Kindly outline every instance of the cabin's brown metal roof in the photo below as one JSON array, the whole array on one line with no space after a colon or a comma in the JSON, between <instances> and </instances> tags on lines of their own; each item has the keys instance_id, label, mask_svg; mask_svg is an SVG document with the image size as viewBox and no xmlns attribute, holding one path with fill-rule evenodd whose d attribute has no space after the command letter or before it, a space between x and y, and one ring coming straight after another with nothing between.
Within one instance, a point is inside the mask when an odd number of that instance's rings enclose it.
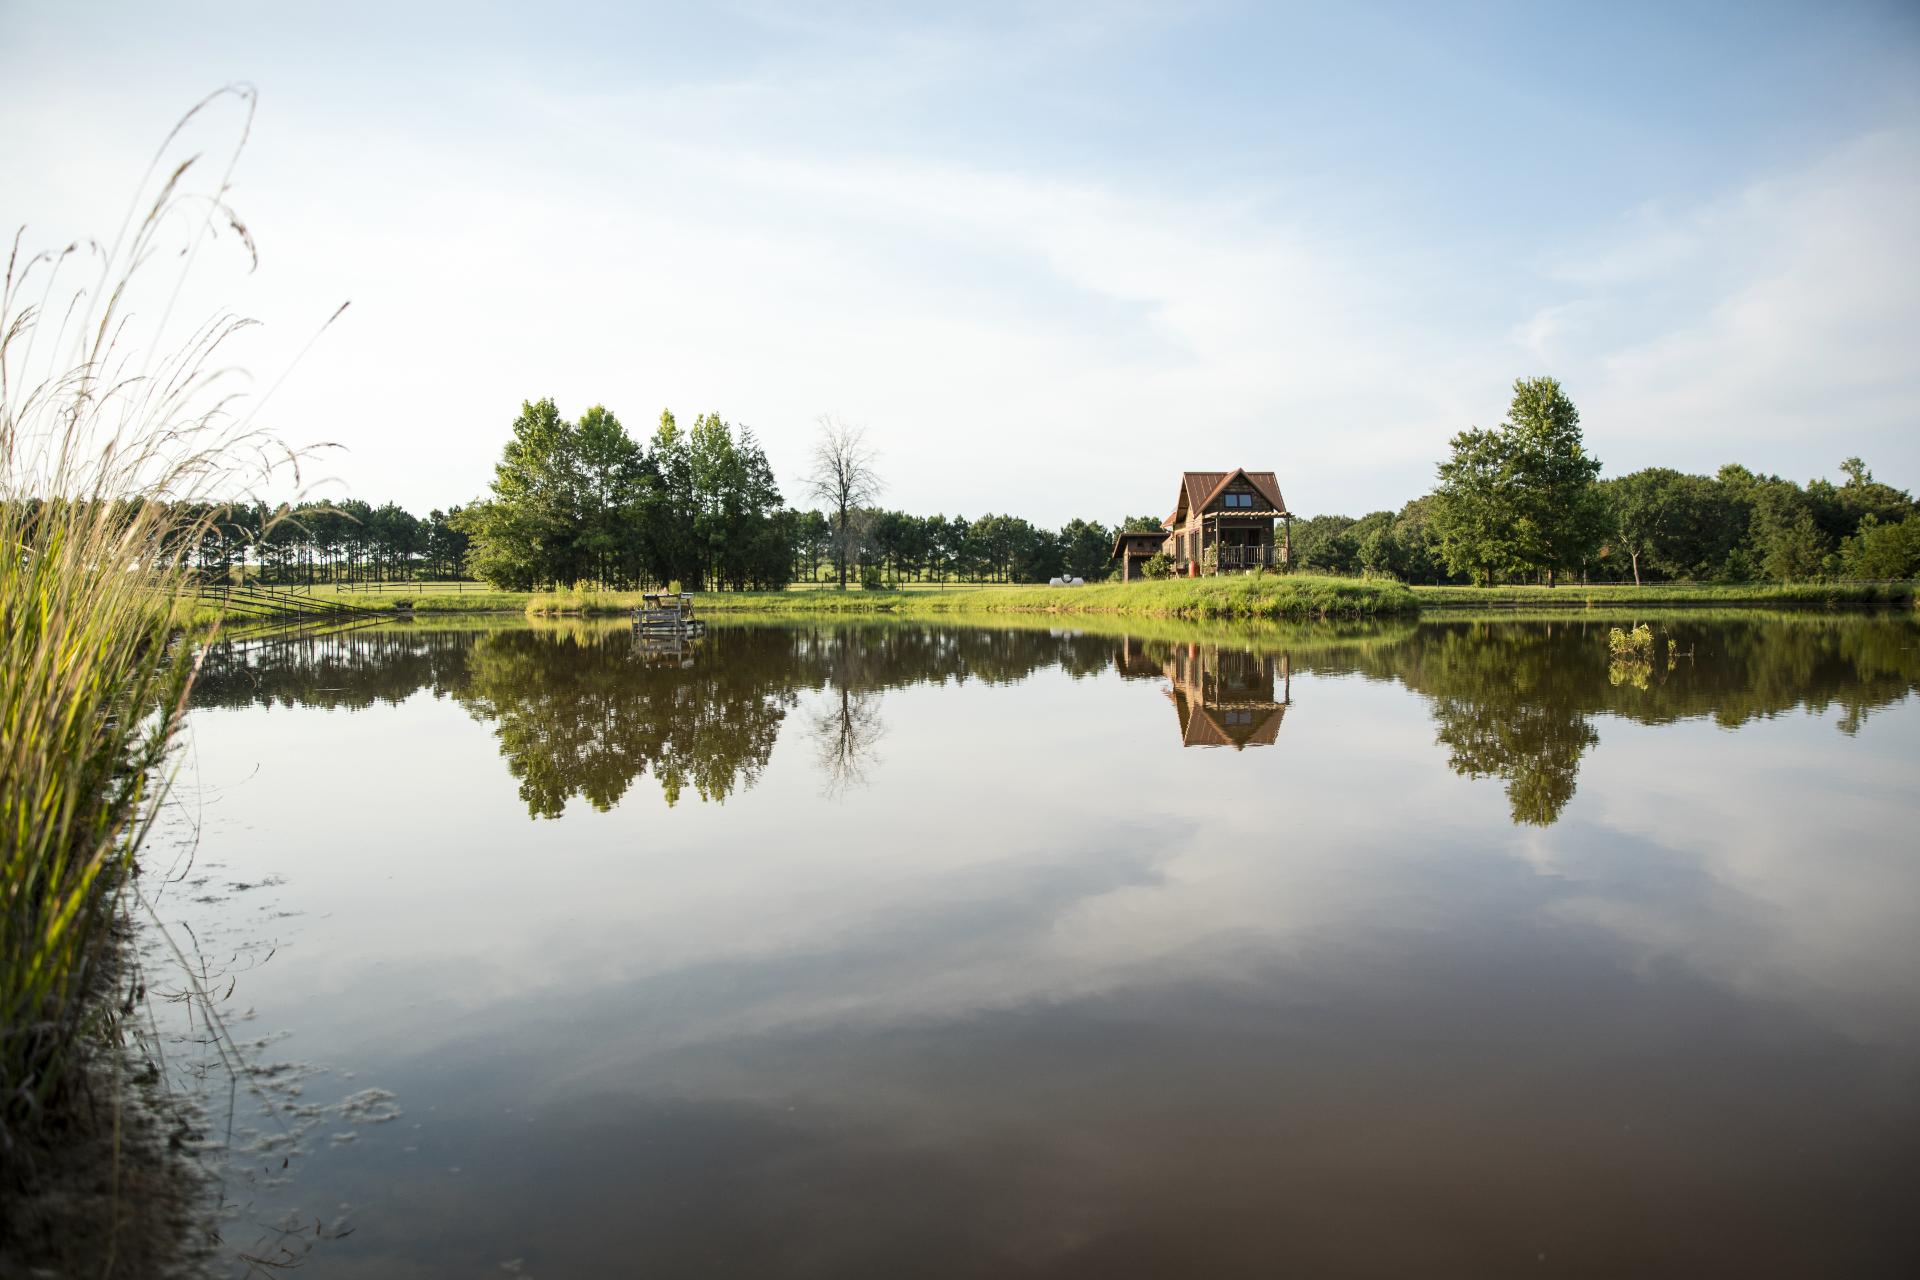
<instances>
[{"instance_id":1,"label":"cabin's brown metal roof","mask_svg":"<svg viewBox=\"0 0 1920 1280\"><path fill-rule=\"evenodd\" d=\"M1254 489L1267 499L1274 510L1285 513L1287 509L1275 473L1270 471L1247 471L1243 467L1228 471L1188 471L1183 473L1181 499L1168 523L1177 523L1182 506L1189 512L1203 511L1236 476L1244 476Z\"/></svg>"}]
</instances>

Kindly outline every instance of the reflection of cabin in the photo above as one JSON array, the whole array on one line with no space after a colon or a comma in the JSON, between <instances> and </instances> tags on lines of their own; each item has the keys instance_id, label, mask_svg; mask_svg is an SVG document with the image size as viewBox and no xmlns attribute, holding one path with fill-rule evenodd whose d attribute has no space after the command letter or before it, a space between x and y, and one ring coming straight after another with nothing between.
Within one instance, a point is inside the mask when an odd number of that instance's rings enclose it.
<instances>
[{"instance_id":1,"label":"reflection of cabin","mask_svg":"<svg viewBox=\"0 0 1920 1280\"><path fill-rule=\"evenodd\" d=\"M1167 693L1178 714L1184 746L1230 746L1238 750L1250 746L1273 746L1290 700L1290 656L1253 653L1211 645L1191 644L1176 646L1164 669L1171 686Z\"/></svg>"},{"instance_id":2,"label":"reflection of cabin","mask_svg":"<svg viewBox=\"0 0 1920 1280\"><path fill-rule=\"evenodd\" d=\"M1120 561L1122 581L1139 577L1145 561L1155 554L1166 554L1176 572L1187 576L1286 566L1290 561L1290 518L1274 472L1237 470L1225 472L1184 472L1174 510L1160 531L1124 531L1118 535L1110 559Z\"/></svg>"},{"instance_id":3,"label":"reflection of cabin","mask_svg":"<svg viewBox=\"0 0 1920 1280\"><path fill-rule=\"evenodd\" d=\"M1124 636L1121 641L1120 650L1115 661L1116 668L1123 679L1160 679L1166 676L1166 667L1161 655L1165 653L1165 644L1151 644L1132 636Z\"/></svg>"}]
</instances>

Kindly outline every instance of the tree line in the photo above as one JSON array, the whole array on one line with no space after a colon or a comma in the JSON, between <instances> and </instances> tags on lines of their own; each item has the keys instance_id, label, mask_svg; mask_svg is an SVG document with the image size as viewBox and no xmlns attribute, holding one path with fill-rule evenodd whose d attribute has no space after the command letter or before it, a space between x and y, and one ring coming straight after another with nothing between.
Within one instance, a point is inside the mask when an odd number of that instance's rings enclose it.
<instances>
[{"instance_id":1,"label":"tree line","mask_svg":"<svg viewBox=\"0 0 1920 1280\"><path fill-rule=\"evenodd\" d=\"M808 487L825 509L798 510L785 505L768 461L750 428L736 428L712 412L682 430L669 410L645 444L632 439L611 411L597 405L569 423L550 399L524 403L495 473L489 496L460 508L455 526L470 538L464 563L473 574L503 588L522 590L580 583L616 588L678 582L686 589L772 589L825 577L883 586L912 581L1035 582L1058 576L1101 577L1106 571L1116 530L1095 520L1076 519L1053 531L1012 515L920 516L870 504L881 487L860 432L824 418Z\"/></svg>"},{"instance_id":2,"label":"tree line","mask_svg":"<svg viewBox=\"0 0 1920 1280\"><path fill-rule=\"evenodd\" d=\"M858 567L867 581L888 584L907 582L1044 582L1056 576L1076 576L1092 580L1106 574L1116 530L1096 520L1076 518L1054 531L1017 516L990 513L972 519L941 514L928 516L874 507L855 511L843 556L835 558L839 537L830 518L813 510L798 514L795 578L811 581L836 568L840 558Z\"/></svg>"},{"instance_id":3,"label":"tree line","mask_svg":"<svg viewBox=\"0 0 1920 1280\"><path fill-rule=\"evenodd\" d=\"M824 418L808 489L825 509L799 510L786 505L755 433L708 412L684 428L665 411L647 441L636 441L605 406L594 406L570 423L544 398L523 404L484 499L415 516L396 504L351 500L292 509L240 504L224 510L196 554L207 576L228 576L237 568L271 583L357 583L476 577L515 591L587 583L613 589L678 582L687 589L769 589L826 579L876 586L915 582L1043 582L1054 577L1104 578L1119 530L1160 528L1160 516L1128 516L1114 525L1079 517L1051 530L1014 515L919 515L874 504L880 485L860 435ZM1555 379L1518 380L1505 422L1456 434L1433 491L1392 510L1295 520L1292 568L1316 573L1385 575L1416 584L1584 581L1625 582L1907 578L1920 572L1920 507L1907 492L1878 481L1858 457L1842 463L1843 481L1796 482L1731 463L1709 477L1656 467L1602 480L1600 461L1585 452L1577 409Z\"/></svg>"},{"instance_id":4,"label":"tree line","mask_svg":"<svg viewBox=\"0 0 1920 1280\"><path fill-rule=\"evenodd\" d=\"M1567 575L1605 582L1687 581L1724 582L1907 578L1920 572L1920 507L1907 492L1879 482L1859 458L1846 459L1840 485L1820 478L1803 485L1731 463L1709 477L1656 467L1602 480L1600 461L1585 453L1577 410L1555 379L1537 378L1517 381L1507 420L1489 431L1476 428L1456 435L1434 491L1393 510L1356 518L1330 514L1293 523L1294 567L1312 572L1389 575L1413 583L1554 582Z\"/></svg>"},{"instance_id":5,"label":"tree line","mask_svg":"<svg viewBox=\"0 0 1920 1280\"><path fill-rule=\"evenodd\" d=\"M421 518L390 502L375 506L358 499L339 502L271 505L258 503L177 503L179 529L193 531L192 566L208 579L225 579L243 570L249 579L282 585L359 584L427 579L450 580L465 576L469 539L462 525L462 508L434 509ZM132 519L131 503L118 503ZM30 529L38 526L30 518L21 525ZM43 506L42 500L28 500L30 506Z\"/></svg>"}]
</instances>

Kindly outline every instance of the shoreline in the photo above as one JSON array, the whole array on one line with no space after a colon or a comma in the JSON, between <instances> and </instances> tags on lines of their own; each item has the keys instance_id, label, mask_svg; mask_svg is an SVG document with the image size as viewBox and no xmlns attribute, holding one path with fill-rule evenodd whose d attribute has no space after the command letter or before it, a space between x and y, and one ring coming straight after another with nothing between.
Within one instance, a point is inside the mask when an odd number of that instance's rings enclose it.
<instances>
[{"instance_id":1,"label":"shoreline","mask_svg":"<svg viewBox=\"0 0 1920 1280\"><path fill-rule=\"evenodd\" d=\"M1417 616L1420 607L1409 589L1400 584L1329 578L1269 576L1126 583L1097 583L1080 586L1004 585L939 589L697 593L694 598L695 614L723 615L730 613L825 615L888 614L901 617L1014 614L1085 615L1200 620L1278 621L1339 620ZM530 617L573 613L588 616L624 613L639 603L639 593L607 593L604 598L567 594L531 599L524 609Z\"/></svg>"},{"instance_id":2,"label":"shoreline","mask_svg":"<svg viewBox=\"0 0 1920 1280\"><path fill-rule=\"evenodd\" d=\"M893 588L883 590L814 588L796 590L694 593L696 614L721 615L737 613L833 616L1097 615L1161 619L1270 621L1341 620L1507 612L1576 612L1600 609L1768 608L1801 610L1920 607L1920 593L1915 582L1691 585L1445 586L1406 586L1395 582L1302 576L1098 583L1074 588L995 584ZM426 587L410 595L344 592L322 598L378 614L392 614L395 598L412 600L412 616L493 615L612 617L628 613L640 603L641 592L438 592ZM221 615L204 605L192 611L195 621L214 622Z\"/></svg>"},{"instance_id":3,"label":"shoreline","mask_svg":"<svg viewBox=\"0 0 1920 1280\"><path fill-rule=\"evenodd\" d=\"M64 1108L57 1129L21 1146L7 1172L9 1213L0 1225L0 1275L148 1276L155 1280L199 1274L212 1255L203 1204L210 1183L206 1169L193 1155L201 1124L191 1100L164 1081L128 1006L129 990L145 987L134 938L142 927L129 913L118 909L109 951L95 988L82 997L101 1020L80 1045L73 1069L74 1104Z\"/></svg>"},{"instance_id":4,"label":"shoreline","mask_svg":"<svg viewBox=\"0 0 1920 1280\"><path fill-rule=\"evenodd\" d=\"M1915 582L1724 584L1648 584L1638 587L1625 584L1572 585L1549 588L1537 586L1464 587L1451 585L1412 587L1425 612L1480 612L1509 610L1556 611L1607 608L1651 609L1716 607L1793 609L1911 607L1917 603Z\"/></svg>"}]
</instances>

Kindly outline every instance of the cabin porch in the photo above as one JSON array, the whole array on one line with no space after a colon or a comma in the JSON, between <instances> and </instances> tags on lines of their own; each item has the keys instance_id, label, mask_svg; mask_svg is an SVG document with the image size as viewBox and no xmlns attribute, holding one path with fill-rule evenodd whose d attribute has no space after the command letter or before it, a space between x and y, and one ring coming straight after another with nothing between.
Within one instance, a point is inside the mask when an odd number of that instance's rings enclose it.
<instances>
[{"instance_id":1,"label":"cabin porch","mask_svg":"<svg viewBox=\"0 0 1920 1280\"><path fill-rule=\"evenodd\" d=\"M1286 567L1290 562L1290 517L1279 511L1235 513L1235 516L1209 512L1202 518L1193 553L1176 561L1177 571L1190 576ZM1175 540L1183 550L1196 539L1190 537Z\"/></svg>"}]
</instances>

